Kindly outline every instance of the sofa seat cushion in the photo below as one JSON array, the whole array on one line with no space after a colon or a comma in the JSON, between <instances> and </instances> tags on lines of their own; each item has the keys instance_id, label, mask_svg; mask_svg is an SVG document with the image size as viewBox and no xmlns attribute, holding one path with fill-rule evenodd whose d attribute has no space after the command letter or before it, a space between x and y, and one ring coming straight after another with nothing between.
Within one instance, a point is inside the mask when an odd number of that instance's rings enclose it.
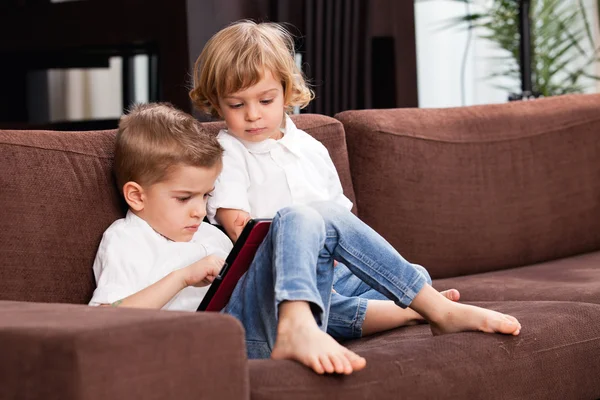
<instances>
[{"instance_id":1,"label":"sofa seat cushion","mask_svg":"<svg viewBox=\"0 0 600 400\"><path fill-rule=\"evenodd\" d=\"M432 337L428 325L401 328L347 343L348 347L367 359L367 368L348 376L320 376L293 361L253 360L249 362L252 399L382 399L394 398L411 399L463 399L476 398L537 399L600 398L600 381L597 376L600 369L600 305L568 302L483 302L476 304L514 315L523 325L521 335L515 336L469 332Z\"/></svg>"},{"instance_id":2,"label":"sofa seat cushion","mask_svg":"<svg viewBox=\"0 0 600 400\"><path fill-rule=\"evenodd\" d=\"M600 251L566 258L524 267L459 277L434 280L433 286L439 290L454 288L459 290L463 301L533 300L560 301L576 301L600 304Z\"/></svg>"}]
</instances>

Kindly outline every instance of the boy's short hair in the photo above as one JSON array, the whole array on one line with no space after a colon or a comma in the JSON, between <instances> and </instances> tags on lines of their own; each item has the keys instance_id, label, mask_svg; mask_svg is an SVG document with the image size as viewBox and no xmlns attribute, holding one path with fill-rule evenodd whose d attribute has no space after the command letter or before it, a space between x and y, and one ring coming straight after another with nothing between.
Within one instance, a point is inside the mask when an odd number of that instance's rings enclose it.
<instances>
[{"instance_id":1,"label":"boy's short hair","mask_svg":"<svg viewBox=\"0 0 600 400\"><path fill-rule=\"evenodd\" d=\"M219 164L222 158L223 149L216 138L205 131L194 117L166 103L136 104L124 115L120 118L115 147L114 172L119 190L122 191L124 184L132 180L141 185L151 185L166 179L173 168L182 165L209 168Z\"/></svg>"},{"instance_id":2,"label":"boy's short hair","mask_svg":"<svg viewBox=\"0 0 600 400\"><path fill-rule=\"evenodd\" d=\"M215 34L207 43L194 66L194 86L190 93L190 97L197 108L216 117L220 117L219 103L218 99L247 88L259 82L265 70L269 70L276 79L280 79L284 90L284 103L290 112L294 106L305 107L314 97L294 59L294 41L292 35L281 25L274 23L257 23L247 20L234 23Z\"/></svg>"}]
</instances>

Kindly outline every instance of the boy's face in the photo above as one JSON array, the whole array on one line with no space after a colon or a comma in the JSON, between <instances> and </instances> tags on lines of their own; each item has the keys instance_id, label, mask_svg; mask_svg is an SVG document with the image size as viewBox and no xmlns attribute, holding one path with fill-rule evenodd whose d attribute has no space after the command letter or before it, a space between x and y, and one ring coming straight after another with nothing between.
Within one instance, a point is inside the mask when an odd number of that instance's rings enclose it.
<instances>
[{"instance_id":1,"label":"boy's face","mask_svg":"<svg viewBox=\"0 0 600 400\"><path fill-rule=\"evenodd\" d=\"M156 231L168 239L178 242L190 241L206 214L206 203L210 193L214 188L214 183L221 170L220 163L213 167L205 168L181 165L175 168L166 180L142 188L142 210L135 210L136 214L142 218Z\"/></svg>"},{"instance_id":2,"label":"boy's face","mask_svg":"<svg viewBox=\"0 0 600 400\"><path fill-rule=\"evenodd\" d=\"M285 111L283 87L280 81L274 77L270 71L265 70L262 79L256 84L248 88L219 99L219 107L228 129L231 134L241 139L252 142L259 142L269 138L278 139L282 136L280 130L284 120Z\"/></svg>"}]
</instances>

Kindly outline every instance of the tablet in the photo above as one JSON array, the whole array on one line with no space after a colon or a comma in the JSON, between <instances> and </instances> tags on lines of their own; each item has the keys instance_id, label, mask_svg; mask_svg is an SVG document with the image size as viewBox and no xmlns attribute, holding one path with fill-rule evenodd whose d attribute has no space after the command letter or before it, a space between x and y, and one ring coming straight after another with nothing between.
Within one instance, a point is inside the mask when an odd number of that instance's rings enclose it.
<instances>
[{"instance_id":1,"label":"tablet","mask_svg":"<svg viewBox=\"0 0 600 400\"><path fill-rule=\"evenodd\" d=\"M221 311L228 302L238 281L251 265L257 250L268 232L272 219L251 219L247 223L226 260L219 274L214 280L199 306L197 311Z\"/></svg>"}]
</instances>

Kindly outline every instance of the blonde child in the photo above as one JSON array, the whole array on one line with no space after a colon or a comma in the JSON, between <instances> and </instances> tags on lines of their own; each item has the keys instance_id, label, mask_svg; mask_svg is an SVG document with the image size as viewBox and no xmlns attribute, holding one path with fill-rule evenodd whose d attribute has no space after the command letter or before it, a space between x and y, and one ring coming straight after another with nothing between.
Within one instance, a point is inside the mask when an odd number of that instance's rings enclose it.
<instances>
[{"instance_id":1,"label":"blonde child","mask_svg":"<svg viewBox=\"0 0 600 400\"><path fill-rule=\"evenodd\" d=\"M312 205L318 202L328 202L331 214L346 214L347 219L352 219L350 211L352 204L343 194L338 175L325 147L301 130L297 129L286 113L295 106L306 106L313 97L293 59L294 48L291 36L280 25L243 21L231 25L214 35L206 45L195 66L194 87L189 94L197 107L225 120L228 129L219 133L218 140L225 149L222 172L215 184L215 191L207 206L209 221L222 224L227 232L235 241L248 218L272 218L279 209L292 205ZM343 339L358 337L414 322L423 318L415 310L401 308L405 306L399 299L380 289L352 265L339 264L334 270L334 292L331 299L327 328L328 333ZM394 251L396 263L421 274L427 288L432 290L429 275L422 267L409 263ZM366 227L363 235L385 242L376 233ZM491 311L476 309L481 313L493 319L504 318ZM458 291L451 290L443 294L449 299L458 300ZM508 316L516 325L506 333L519 333L518 322ZM471 329L482 329L473 318ZM353 224L361 224L357 219Z\"/></svg>"}]
</instances>

